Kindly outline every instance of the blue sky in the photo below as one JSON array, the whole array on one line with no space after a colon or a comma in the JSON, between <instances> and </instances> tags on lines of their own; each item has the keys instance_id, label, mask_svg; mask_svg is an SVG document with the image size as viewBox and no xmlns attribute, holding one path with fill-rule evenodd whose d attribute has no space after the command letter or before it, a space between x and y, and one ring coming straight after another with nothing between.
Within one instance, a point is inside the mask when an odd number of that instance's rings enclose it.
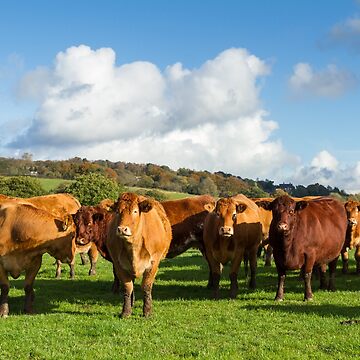
<instances>
[{"instance_id":1,"label":"blue sky","mask_svg":"<svg viewBox=\"0 0 360 360\"><path fill-rule=\"evenodd\" d=\"M165 164L175 169L179 167L227 171L239 176L305 184L318 182L356 192L360 192L360 148L357 144L360 125L359 61L360 57L360 2L353 0L324 1L295 0L209 1L6 1L0 0L0 126L0 156L20 156L25 151L33 153L35 159L61 159L76 156L99 159Z\"/></svg>"}]
</instances>

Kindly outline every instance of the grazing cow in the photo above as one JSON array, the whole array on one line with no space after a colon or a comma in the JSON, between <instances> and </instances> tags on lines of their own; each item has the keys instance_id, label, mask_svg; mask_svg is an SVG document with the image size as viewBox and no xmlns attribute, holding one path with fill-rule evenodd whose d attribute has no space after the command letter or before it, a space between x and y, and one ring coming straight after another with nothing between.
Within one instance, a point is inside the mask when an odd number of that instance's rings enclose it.
<instances>
[{"instance_id":1,"label":"grazing cow","mask_svg":"<svg viewBox=\"0 0 360 360\"><path fill-rule=\"evenodd\" d=\"M33 284L36 276L41 265L42 255L46 252L52 256L65 262L72 262L75 251L75 228L71 216L65 218L59 219L48 212L28 204L10 201L2 203L0 207L0 281L1 288L0 305L0 317L6 317L9 313L8 299L9 285L8 275L10 274L13 278L18 278L21 272L25 270L25 282L24 286L25 292L25 313L33 313L33 303L34 297Z\"/></svg>"},{"instance_id":2,"label":"grazing cow","mask_svg":"<svg viewBox=\"0 0 360 360\"><path fill-rule=\"evenodd\" d=\"M115 215L110 225L109 234L106 244L113 262L117 276L124 285L124 297L121 317L126 317L130 316L134 299L133 292L133 280L143 275L142 282L142 289L144 294L143 311L143 315L146 317L150 315L152 306L152 287L158 268L161 259L164 258L169 248L171 240L171 226L163 207L159 202L133 193L123 193L114 205Z\"/></svg>"},{"instance_id":3,"label":"grazing cow","mask_svg":"<svg viewBox=\"0 0 360 360\"><path fill-rule=\"evenodd\" d=\"M80 207L80 203L75 197L70 194L64 193L54 194L25 198L8 197L4 195L0 196L0 203L6 201L12 201L20 203L29 204L41 209L49 212L54 216L61 219L68 216L70 214L75 214ZM84 254L88 254L91 266L89 271L89 275L96 275L96 263L98 256L97 247L91 244L87 246L77 246L76 253L80 253L83 265L85 262ZM57 259L56 262L56 277L61 278L61 261ZM70 265L70 277L75 278L75 257Z\"/></svg>"},{"instance_id":4,"label":"grazing cow","mask_svg":"<svg viewBox=\"0 0 360 360\"><path fill-rule=\"evenodd\" d=\"M241 262L245 255L249 258L251 275L249 284L250 288L256 288L256 272L257 250L262 238L262 228L257 205L245 196L241 194L236 196L228 198L221 198L217 202L214 210L207 215L204 225L204 244L207 257L210 265L213 281L213 295L216 300L219 296L219 281L223 265L230 261L231 262L230 279L231 283L230 290L230 297L235 298L237 293L238 286L237 279ZM210 206L206 206L206 209L211 210Z\"/></svg>"},{"instance_id":5,"label":"grazing cow","mask_svg":"<svg viewBox=\"0 0 360 360\"><path fill-rule=\"evenodd\" d=\"M278 287L275 301L282 301L284 297L284 284L287 270L301 269L304 275L305 290L304 295L304 300L312 300L313 296L311 286L311 276L314 265L319 265L321 289L326 286L325 275L326 264L328 263L330 279L328 289L335 290L334 281L337 260L344 244L347 224L346 213L344 207L338 200L331 198L320 198L308 201L295 201L286 195L279 197L271 202L263 202L258 205L272 210L273 218L270 228L269 239L270 244L273 248L274 257L278 274Z\"/></svg>"},{"instance_id":6,"label":"grazing cow","mask_svg":"<svg viewBox=\"0 0 360 360\"><path fill-rule=\"evenodd\" d=\"M355 248L356 273L360 275L360 210L360 202L351 200L350 200L345 203L346 214L347 212L348 225L345 244L344 248L341 254L343 266L342 272L347 274L348 270L348 265L349 257L348 253L347 248Z\"/></svg>"}]
</instances>

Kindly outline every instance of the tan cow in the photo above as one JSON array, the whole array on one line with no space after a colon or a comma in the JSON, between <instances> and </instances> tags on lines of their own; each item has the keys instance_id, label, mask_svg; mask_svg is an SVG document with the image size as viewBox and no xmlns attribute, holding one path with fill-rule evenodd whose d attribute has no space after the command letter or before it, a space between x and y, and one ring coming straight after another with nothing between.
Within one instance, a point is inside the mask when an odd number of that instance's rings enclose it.
<instances>
[{"instance_id":1,"label":"tan cow","mask_svg":"<svg viewBox=\"0 0 360 360\"><path fill-rule=\"evenodd\" d=\"M23 204L19 202L10 201L0 204L0 283L1 287L0 306L0 317L6 317L9 312L8 300L9 284L8 276L9 274L14 278L18 278L21 272L25 270L25 282L24 286L25 292L25 313L32 313L34 296L33 285L34 280L41 265L42 255L46 252L52 256L65 262L72 262L75 251L75 227L70 215L64 219L59 219L48 212L28 204Z\"/></svg>"},{"instance_id":2,"label":"tan cow","mask_svg":"<svg viewBox=\"0 0 360 360\"><path fill-rule=\"evenodd\" d=\"M250 263L251 278L249 284L250 288L256 288L256 278L257 250L262 238L262 228L257 205L251 200L242 194L228 198L221 198L217 202L214 210L207 215L204 225L204 244L206 253L211 269L213 281L213 295L216 300L219 296L219 282L222 269L222 265L231 262L230 277L231 284L230 291L230 297L235 298L237 293L238 286L237 279L241 262L246 254ZM206 209L211 210L210 206L205 206Z\"/></svg>"},{"instance_id":3,"label":"tan cow","mask_svg":"<svg viewBox=\"0 0 360 360\"><path fill-rule=\"evenodd\" d=\"M143 316L150 316L152 305L152 287L158 268L161 259L164 258L169 248L171 240L171 225L161 204L154 200L132 193L124 193L119 198L116 204L114 205L115 215L110 225L108 238L106 244L114 265L117 276L124 285L124 297L121 317L127 317L131 315L134 298L133 289L133 280L142 275L142 289L144 294L143 311Z\"/></svg>"},{"instance_id":4,"label":"tan cow","mask_svg":"<svg viewBox=\"0 0 360 360\"><path fill-rule=\"evenodd\" d=\"M6 201L13 201L25 204L30 204L36 207L49 212L54 216L60 219L66 218L69 214L75 214L81 206L79 201L75 197L70 194L64 193L60 193L58 194L54 194L25 198L10 197L3 195L0 196L0 203ZM89 271L89 275L96 275L96 265L98 257L98 252L95 244L90 244L83 246L76 244L76 253L80 254L83 265L86 259L83 255L88 254L91 266ZM61 278L61 260L56 260L56 277ZM74 279L75 273L75 256L70 266L70 277Z\"/></svg>"},{"instance_id":5,"label":"tan cow","mask_svg":"<svg viewBox=\"0 0 360 360\"><path fill-rule=\"evenodd\" d=\"M355 248L356 272L358 274L360 274L360 202L351 200L350 200L345 203L345 209L347 214L348 224L345 245L343 249L341 254L343 265L342 273L348 273L348 266L349 256L347 248Z\"/></svg>"}]
</instances>

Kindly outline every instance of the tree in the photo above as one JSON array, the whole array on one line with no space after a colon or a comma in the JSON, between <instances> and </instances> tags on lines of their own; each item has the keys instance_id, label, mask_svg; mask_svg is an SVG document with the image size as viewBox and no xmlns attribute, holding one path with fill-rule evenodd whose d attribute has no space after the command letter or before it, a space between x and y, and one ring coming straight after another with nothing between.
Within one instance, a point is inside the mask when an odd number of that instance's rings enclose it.
<instances>
[{"instance_id":1,"label":"tree","mask_svg":"<svg viewBox=\"0 0 360 360\"><path fill-rule=\"evenodd\" d=\"M5 195L17 197L31 197L35 196L44 195L45 191L42 187L40 182L38 179L26 176L17 176L15 177L0 177L0 193Z\"/></svg>"},{"instance_id":2,"label":"tree","mask_svg":"<svg viewBox=\"0 0 360 360\"><path fill-rule=\"evenodd\" d=\"M98 173L91 173L86 175L82 175L76 178L75 181L65 188L65 191L75 196L79 200L82 205L96 205L102 200L107 198L109 199L116 200L119 196L119 195L123 190L122 186L113 180L106 177Z\"/></svg>"},{"instance_id":3,"label":"tree","mask_svg":"<svg viewBox=\"0 0 360 360\"><path fill-rule=\"evenodd\" d=\"M201 194L209 194L216 197L220 194L219 193L217 187L214 181L209 177L202 177L198 186L198 193Z\"/></svg>"}]
</instances>

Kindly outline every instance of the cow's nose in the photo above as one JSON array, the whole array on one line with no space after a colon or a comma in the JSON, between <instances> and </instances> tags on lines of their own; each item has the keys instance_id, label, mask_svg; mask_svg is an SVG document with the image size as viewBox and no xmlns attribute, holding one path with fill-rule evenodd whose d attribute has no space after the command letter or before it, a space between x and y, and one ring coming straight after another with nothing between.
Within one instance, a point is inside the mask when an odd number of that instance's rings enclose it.
<instances>
[{"instance_id":1,"label":"cow's nose","mask_svg":"<svg viewBox=\"0 0 360 360\"><path fill-rule=\"evenodd\" d=\"M86 245L87 244L87 240L86 242L85 238L78 238L76 242L77 244L82 245Z\"/></svg>"},{"instance_id":2,"label":"cow's nose","mask_svg":"<svg viewBox=\"0 0 360 360\"><path fill-rule=\"evenodd\" d=\"M233 227L228 226L224 226L219 228L220 232L219 230L220 235L226 236L230 236L233 235Z\"/></svg>"},{"instance_id":3,"label":"cow's nose","mask_svg":"<svg viewBox=\"0 0 360 360\"><path fill-rule=\"evenodd\" d=\"M357 225L357 220L353 218L349 218L348 222L350 226L354 226Z\"/></svg>"},{"instance_id":4,"label":"cow's nose","mask_svg":"<svg viewBox=\"0 0 360 360\"><path fill-rule=\"evenodd\" d=\"M131 236L131 229L127 226L118 226L118 232L120 235L127 236Z\"/></svg>"},{"instance_id":5,"label":"cow's nose","mask_svg":"<svg viewBox=\"0 0 360 360\"><path fill-rule=\"evenodd\" d=\"M289 228L288 224L284 223L279 223L278 226L278 230L281 231L287 231Z\"/></svg>"}]
</instances>

